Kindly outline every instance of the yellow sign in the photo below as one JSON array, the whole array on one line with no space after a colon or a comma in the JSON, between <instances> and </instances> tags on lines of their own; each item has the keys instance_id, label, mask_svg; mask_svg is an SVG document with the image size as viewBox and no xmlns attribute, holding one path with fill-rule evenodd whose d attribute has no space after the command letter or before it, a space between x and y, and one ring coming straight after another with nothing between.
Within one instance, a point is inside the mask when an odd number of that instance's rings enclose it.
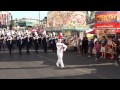
<instances>
[{"instance_id":1,"label":"yellow sign","mask_svg":"<svg viewBox=\"0 0 120 90\"><path fill-rule=\"evenodd\" d=\"M88 40L94 39L93 38L94 34L87 34L87 36Z\"/></svg>"}]
</instances>

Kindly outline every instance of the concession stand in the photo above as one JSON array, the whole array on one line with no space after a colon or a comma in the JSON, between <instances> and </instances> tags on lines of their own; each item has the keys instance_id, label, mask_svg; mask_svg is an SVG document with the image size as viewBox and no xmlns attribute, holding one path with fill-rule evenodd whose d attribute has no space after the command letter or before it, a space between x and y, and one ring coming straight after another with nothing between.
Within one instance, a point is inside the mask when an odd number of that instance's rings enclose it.
<instances>
[{"instance_id":1,"label":"concession stand","mask_svg":"<svg viewBox=\"0 0 120 90\"><path fill-rule=\"evenodd\" d=\"M108 37L109 36L113 38L120 38L120 11L98 11L100 12L96 12L95 17L95 22L94 27L95 33L98 37L101 41L102 36L105 36L107 39ZM106 51L106 52L108 55L111 54L110 52ZM110 49L105 49L108 50Z\"/></svg>"},{"instance_id":2,"label":"concession stand","mask_svg":"<svg viewBox=\"0 0 120 90\"><path fill-rule=\"evenodd\" d=\"M103 36L107 36L105 37L109 36L116 37L120 36L120 12L118 11L98 11L100 12L96 12L95 17L95 23L94 27L95 33L98 37L99 38L101 38Z\"/></svg>"}]
</instances>

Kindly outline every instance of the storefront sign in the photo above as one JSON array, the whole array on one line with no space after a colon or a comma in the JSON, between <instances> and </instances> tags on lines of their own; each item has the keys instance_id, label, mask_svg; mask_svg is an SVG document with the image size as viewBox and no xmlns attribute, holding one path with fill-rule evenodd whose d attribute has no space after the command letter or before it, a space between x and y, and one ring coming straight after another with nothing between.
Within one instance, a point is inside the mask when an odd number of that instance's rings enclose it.
<instances>
[{"instance_id":1,"label":"storefront sign","mask_svg":"<svg viewBox=\"0 0 120 90\"><path fill-rule=\"evenodd\" d=\"M102 12L97 12L95 16L95 19L96 23L110 22L114 22L117 21L117 11L104 11Z\"/></svg>"},{"instance_id":2,"label":"storefront sign","mask_svg":"<svg viewBox=\"0 0 120 90\"><path fill-rule=\"evenodd\" d=\"M33 23L31 22L26 22L26 26L33 26Z\"/></svg>"}]
</instances>

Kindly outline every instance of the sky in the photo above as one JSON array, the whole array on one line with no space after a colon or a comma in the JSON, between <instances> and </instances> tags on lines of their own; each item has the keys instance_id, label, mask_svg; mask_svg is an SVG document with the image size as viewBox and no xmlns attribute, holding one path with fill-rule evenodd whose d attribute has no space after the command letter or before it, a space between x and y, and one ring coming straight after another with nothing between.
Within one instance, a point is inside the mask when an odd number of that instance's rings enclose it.
<instances>
[{"instance_id":1,"label":"sky","mask_svg":"<svg viewBox=\"0 0 120 90\"><path fill-rule=\"evenodd\" d=\"M12 15L14 20L15 19L18 18L16 19L23 18L32 18L39 19L39 11L9 11ZM40 11L40 20L44 19L45 16L47 16L47 12L49 11Z\"/></svg>"}]
</instances>

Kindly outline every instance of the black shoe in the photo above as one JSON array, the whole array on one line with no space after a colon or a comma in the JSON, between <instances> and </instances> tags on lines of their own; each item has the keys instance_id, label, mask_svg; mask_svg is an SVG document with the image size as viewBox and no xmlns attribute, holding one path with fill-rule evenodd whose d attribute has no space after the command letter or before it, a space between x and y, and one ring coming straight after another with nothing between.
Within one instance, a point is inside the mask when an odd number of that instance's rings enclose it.
<instances>
[{"instance_id":1,"label":"black shoe","mask_svg":"<svg viewBox=\"0 0 120 90\"><path fill-rule=\"evenodd\" d=\"M38 51L36 51L36 54L38 54Z\"/></svg>"},{"instance_id":2,"label":"black shoe","mask_svg":"<svg viewBox=\"0 0 120 90\"><path fill-rule=\"evenodd\" d=\"M30 52L28 51L25 53L30 54Z\"/></svg>"}]
</instances>

